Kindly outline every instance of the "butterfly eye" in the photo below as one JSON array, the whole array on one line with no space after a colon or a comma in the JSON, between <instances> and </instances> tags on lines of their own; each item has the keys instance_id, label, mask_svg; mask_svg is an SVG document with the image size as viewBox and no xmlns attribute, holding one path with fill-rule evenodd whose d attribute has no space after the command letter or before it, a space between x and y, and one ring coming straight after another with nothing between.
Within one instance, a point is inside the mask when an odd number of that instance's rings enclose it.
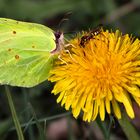
<instances>
[{"instance_id":1,"label":"butterfly eye","mask_svg":"<svg viewBox=\"0 0 140 140\"><path fill-rule=\"evenodd\" d=\"M55 32L55 35L56 39L59 39L61 34L60 32Z\"/></svg>"}]
</instances>

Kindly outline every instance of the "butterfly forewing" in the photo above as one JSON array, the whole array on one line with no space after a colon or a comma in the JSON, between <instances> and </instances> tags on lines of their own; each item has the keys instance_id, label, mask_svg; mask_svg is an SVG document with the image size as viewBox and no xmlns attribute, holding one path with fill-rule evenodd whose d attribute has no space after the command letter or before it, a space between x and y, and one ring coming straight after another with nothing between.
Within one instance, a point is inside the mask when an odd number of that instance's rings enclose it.
<instances>
[{"instance_id":1,"label":"butterfly forewing","mask_svg":"<svg viewBox=\"0 0 140 140\"><path fill-rule=\"evenodd\" d=\"M14 20L2 18L0 18L0 83L3 84L7 84L15 86L30 87L34 86L42 82L48 78L49 72L53 64L52 62L54 58L51 54L50 52L56 48L55 39L55 37L53 31L49 28L45 26L38 24L22 22Z\"/></svg>"}]
</instances>

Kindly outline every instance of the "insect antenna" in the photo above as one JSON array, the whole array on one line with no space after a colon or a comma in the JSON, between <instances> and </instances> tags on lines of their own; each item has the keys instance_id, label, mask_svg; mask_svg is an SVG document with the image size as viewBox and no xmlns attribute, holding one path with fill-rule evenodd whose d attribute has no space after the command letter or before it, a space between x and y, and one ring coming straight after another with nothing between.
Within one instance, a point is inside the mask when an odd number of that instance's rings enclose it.
<instances>
[{"instance_id":1,"label":"insect antenna","mask_svg":"<svg viewBox=\"0 0 140 140\"><path fill-rule=\"evenodd\" d=\"M63 18L61 20L58 25L58 29L60 29L64 23L65 23L70 19L68 17L73 13L71 12L66 12L68 13L64 14Z\"/></svg>"}]
</instances>

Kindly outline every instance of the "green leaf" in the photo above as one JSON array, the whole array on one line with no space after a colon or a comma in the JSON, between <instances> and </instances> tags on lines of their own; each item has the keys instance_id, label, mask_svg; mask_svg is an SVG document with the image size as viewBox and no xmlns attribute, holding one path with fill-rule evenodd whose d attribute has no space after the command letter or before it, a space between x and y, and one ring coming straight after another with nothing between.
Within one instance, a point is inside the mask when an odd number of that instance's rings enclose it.
<instances>
[{"instance_id":1,"label":"green leaf","mask_svg":"<svg viewBox=\"0 0 140 140\"><path fill-rule=\"evenodd\" d=\"M14 86L31 87L36 85L44 81L48 78L50 69L52 68L53 64L54 57L50 52L56 48L55 37L53 32L54 31L49 28L45 26L39 24L23 22L18 21L4 18L0 18L0 83L2 84L6 84Z\"/></svg>"}]
</instances>

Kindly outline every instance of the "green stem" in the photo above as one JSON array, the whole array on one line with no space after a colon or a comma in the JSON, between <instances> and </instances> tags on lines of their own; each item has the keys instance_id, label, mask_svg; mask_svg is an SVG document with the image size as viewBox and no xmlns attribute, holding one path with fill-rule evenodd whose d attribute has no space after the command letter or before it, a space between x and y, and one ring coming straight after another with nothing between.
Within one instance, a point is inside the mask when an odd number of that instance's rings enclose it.
<instances>
[{"instance_id":1,"label":"green stem","mask_svg":"<svg viewBox=\"0 0 140 140\"><path fill-rule=\"evenodd\" d=\"M109 140L110 138L109 139L109 134L107 128L105 127L105 123L101 121L99 117L97 117L96 122L98 126L102 132L102 133L104 136L105 140Z\"/></svg>"},{"instance_id":2,"label":"green stem","mask_svg":"<svg viewBox=\"0 0 140 140\"><path fill-rule=\"evenodd\" d=\"M129 140L140 140L140 137L135 128L132 124L128 119L125 114L123 114L122 119L118 120L118 121L124 132L128 139Z\"/></svg>"},{"instance_id":3,"label":"green stem","mask_svg":"<svg viewBox=\"0 0 140 140\"><path fill-rule=\"evenodd\" d=\"M16 129L18 137L19 140L24 140L24 138L20 124L18 119L14 105L11 94L8 87L6 85L5 88L8 101L12 116Z\"/></svg>"}]
</instances>

